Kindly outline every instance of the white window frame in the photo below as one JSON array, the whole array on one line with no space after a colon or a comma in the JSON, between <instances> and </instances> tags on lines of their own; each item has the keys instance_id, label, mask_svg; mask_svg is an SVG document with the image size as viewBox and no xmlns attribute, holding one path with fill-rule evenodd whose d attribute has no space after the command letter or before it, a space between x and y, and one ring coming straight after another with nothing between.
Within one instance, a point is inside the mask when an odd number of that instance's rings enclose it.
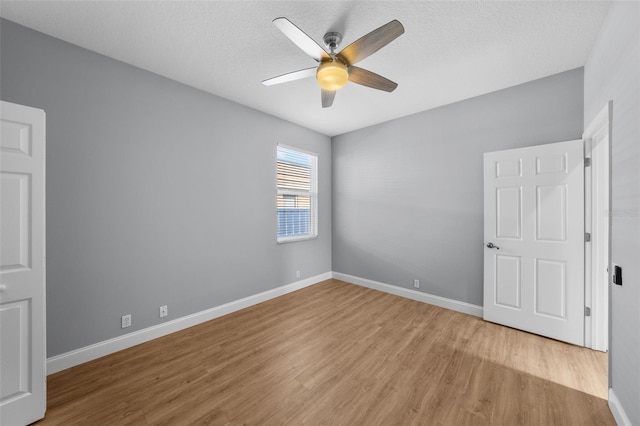
<instances>
[{"instance_id":1,"label":"white window frame","mask_svg":"<svg viewBox=\"0 0 640 426\"><path fill-rule=\"evenodd\" d=\"M276 171L276 235L278 244L316 239L318 236L318 156L316 153L287 145L282 144L278 144L276 148L276 169L277 167L278 158L277 156L278 148L286 149L310 156L311 161L310 170L310 191L283 189L278 188L277 175ZM278 233L279 224L277 199L279 195L297 195L308 196L310 200L310 215L309 232L303 235L289 236L280 236Z\"/></svg>"}]
</instances>

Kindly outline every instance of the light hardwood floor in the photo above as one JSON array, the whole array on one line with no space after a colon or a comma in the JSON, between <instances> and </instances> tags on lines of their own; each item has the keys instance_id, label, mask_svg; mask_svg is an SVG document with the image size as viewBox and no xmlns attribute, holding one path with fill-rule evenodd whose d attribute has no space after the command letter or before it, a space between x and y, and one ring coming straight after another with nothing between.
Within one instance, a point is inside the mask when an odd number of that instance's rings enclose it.
<instances>
[{"instance_id":1,"label":"light hardwood floor","mask_svg":"<svg viewBox=\"0 0 640 426\"><path fill-rule=\"evenodd\" d=\"M606 354L558 342L490 323L471 316L334 280L330 280L191 328L49 376L47 415L38 425L207 425L474 425L493 424L516 425L567 425L616 424L607 406Z\"/></svg>"}]
</instances>

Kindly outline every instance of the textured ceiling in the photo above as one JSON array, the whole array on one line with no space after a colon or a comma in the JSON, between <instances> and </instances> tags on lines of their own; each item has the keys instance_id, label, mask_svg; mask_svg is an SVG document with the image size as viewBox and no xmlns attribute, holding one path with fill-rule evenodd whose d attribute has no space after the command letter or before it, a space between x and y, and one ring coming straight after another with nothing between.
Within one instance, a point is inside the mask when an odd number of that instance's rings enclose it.
<instances>
[{"instance_id":1,"label":"textured ceiling","mask_svg":"<svg viewBox=\"0 0 640 426\"><path fill-rule=\"evenodd\" d=\"M609 6L609 2L589 1L460 2L350 1L1 1L0 12L2 17L77 45L332 136L540 78L584 65ZM344 35L342 47L393 19L397 19L405 26L405 33L386 47L357 64L400 84L394 92L388 93L350 84L338 92L333 107L321 109L319 86L313 78L268 87L261 84L261 80L291 71L314 66L315 61L307 56L278 30L270 21L285 16L321 44L324 32L337 31Z\"/></svg>"}]
</instances>

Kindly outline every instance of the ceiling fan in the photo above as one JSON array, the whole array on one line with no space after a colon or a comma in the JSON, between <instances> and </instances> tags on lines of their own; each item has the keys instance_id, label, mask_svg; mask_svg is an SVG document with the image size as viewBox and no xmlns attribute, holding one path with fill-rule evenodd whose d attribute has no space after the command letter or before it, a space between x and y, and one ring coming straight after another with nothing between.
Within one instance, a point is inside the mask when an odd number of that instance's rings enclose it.
<instances>
[{"instance_id":1,"label":"ceiling fan","mask_svg":"<svg viewBox=\"0 0 640 426\"><path fill-rule=\"evenodd\" d=\"M319 45L310 37L285 17L273 19L274 24L295 44L320 64L316 67L308 68L288 73L265 80L261 83L268 86L315 76L321 88L322 107L326 108L332 106L336 91L345 86L348 81L375 89L391 92L397 87L397 83L370 71L355 66L356 63L371 55L404 33L404 28L399 21L393 20L365 35L337 53L334 52L342 40L342 35L337 32L329 32L324 35L323 40L329 51Z\"/></svg>"}]
</instances>

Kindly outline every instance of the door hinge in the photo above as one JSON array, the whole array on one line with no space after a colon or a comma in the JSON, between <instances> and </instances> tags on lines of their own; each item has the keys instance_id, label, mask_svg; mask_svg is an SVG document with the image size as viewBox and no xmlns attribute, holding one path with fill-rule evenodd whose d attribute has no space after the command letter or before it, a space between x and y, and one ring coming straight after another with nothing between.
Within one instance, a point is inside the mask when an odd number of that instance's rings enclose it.
<instances>
[{"instance_id":1,"label":"door hinge","mask_svg":"<svg viewBox=\"0 0 640 426\"><path fill-rule=\"evenodd\" d=\"M587 167L591 166L591 159L590 157L586 157L584 160L584 166Z\"/></svg>"},{"instance_id":2,"label":"door hinge","mask_svg":"<svg viewBox=\"0 0 640 426\"><path fill-rule=\"evenodd\" d=\"M585 306L585 316L591 316L591 308Z\"/></svg>"},{"instance_id":3,"label":"door hinge","mask_svg":"<svg viewBox=\"0 0 640 426\"><path fill-rule=\"evenodd\" d=\"M591 233L585 233L585 242L591 242Z\"/></svg>"}]
</instances>

